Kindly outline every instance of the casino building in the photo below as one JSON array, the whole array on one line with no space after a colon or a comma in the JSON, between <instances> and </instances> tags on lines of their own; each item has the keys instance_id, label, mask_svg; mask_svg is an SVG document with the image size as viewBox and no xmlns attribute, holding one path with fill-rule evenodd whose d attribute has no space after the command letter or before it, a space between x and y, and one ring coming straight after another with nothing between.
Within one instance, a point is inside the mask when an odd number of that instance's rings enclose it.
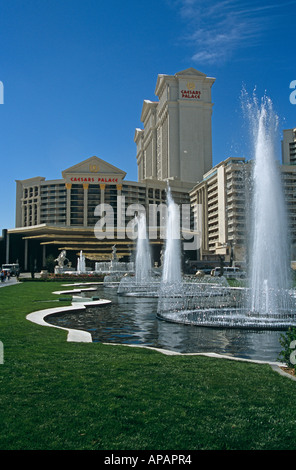
<instances>
[{"instance_id":1,"label":"casino building","mask_svg":"<svg viewBox=\"0 0 296 470\"><path fill-rule=\"evenodd\" d=\"M191 205L191 222L195 214L202 231L200 247L185 253L189 264L216 266L221 256L226 262L231 260L241 262L245 261L248 232L248 202L250 198L250 176L252 161L247 161L243 158L231 157L212 167L212 104L211 89L216 79L207 76L191 67L174 75L158 75L155 91L156 101L144 100L141 115L142 128L135 128L136 159L138 167L138 181L127 181L125 171L112 165L100 157L91 156L62 171L61 179L49 180L40 176L16 181L16 215L15 228L4 230L0 246L1 263L19 261L22 271L31 270L33 265L36 270L44 268L48 255L56 257L62 250L66 250L67 257L75 268L81 249L85 255L87 266L94 267L96 262L111 260L113 246L116 246L117 257L122 261L134 261L136 240L127 235L126 227L130 224L135 214L130 208L141 205L148 215L150 207L159 207L166 202L166 190L169 183L175 203ZM296 129L288 129L283 132L281 169L291 231L292 259L296 258ZM157 214L156 226L157 237L150 239L153 262L160 263L164 239L160 236L161 214ZM114 230L98 237L96 229L104 213L105 226L113 223ZM112 208L111 212L99 212L105 205Z\"/></svg>"},{"instance_id":2,"label":"casino building","mask_svg":"<svg viewBox=\"0 0 296 470\"><path fill-rule=\"evenodd\" d=\"M239 262L246 260L249 243L248 237L250 233L250 220L251 180L253 161L238 157L230 157L211 168L203 177L190 191L190 199L193 209L201 203L202 211L202 240L199 255L199 259L206 261L215 259L220 255L226 260L232 259ZM296 129L283 130L282 153L282 164L279 163L279 170L281 175L288 217L291 248L291 260L296 260L296 159Z\"/></svg>"},{"instance_id":3,"label":"casino building","mask_svg":"<svg viewBox=\"0 0 296 470\"><path fill-rule=\"evenodd\" d=\"M48 255L52 255L56 258L61 250L66 250L68 258L75 267L78 253L82 250L89 266L97 261L110 260L113 247L115 244L118 258L124 261L132 260L135 252L136 241L127 237L122 221L124 215L126 226L134 215L128 215L128 208L133 204L141 204L148 211L148 205L158 205L166 202L166 190L169 183L176 204L190 204L189 192L193 187L212 166L212 150L211 119L212 111L211 88L215 80L192 68L173 75L159 75L156 84L155 94L158 99L154 102L144 100L141 117L143 128L136 128L134 138L137 148L138 182L125 180L126 172L95 156L89 157L69 168L62 170L62 179L48 180L42 176L36 176L29 179L16 181L16 227L5 231L3 241L5 254L3 262L14 262L17 258L24 272L29 270L33 263L38 271L44 267ZM96 208L103 203L112 207L115 228L113 238L97 239L94 230L99 219ZM151 241L153 261L158 263L164 240L159 237ZM198 253L190 253L194 260Z\"/></svg>"},{"instance_id":4,"label":"casino building","mask_svg":"<svg viewBox=\"0 0 296 470\"><path fill-rule=\"evenodd\" d=\"M61 250L66 250L68 259L75 263L81 249L90 265L97 261L111 260L112 246L116 245L117 254L118 258L126 261L133 256L136 242L126 236L125 228L135 214L128 215L128 207L134 204L142 206L146 209L149 203L158 205L166 202L166 182L160 182L156 184L145 182L133 182L124 180L126 173L97 157L93 156L67 169L62 172L62 179L52 180L47 180L43 177L37 177L17 182L17 197L16 228L8 230L7 238L14 240L13 246L14 254L17 245L19 249L17 256L25 270L30 269L30 256L37 260L37 267L45 265L46 258L50 253L56 257ZM114 224L114 237L98 239L95 233L95 226L104 214L94 211L99 206L104 208L103 204L113 209L112 220L108 220L108 213L106 220L106 225ZM189 203L189 193L178 187L172 187L173 196L176 201ZM159 258L163 240L158 239L153 241L155 260ZM123 226L123 216L126 222Z\"/></svg>"}]
</instances>

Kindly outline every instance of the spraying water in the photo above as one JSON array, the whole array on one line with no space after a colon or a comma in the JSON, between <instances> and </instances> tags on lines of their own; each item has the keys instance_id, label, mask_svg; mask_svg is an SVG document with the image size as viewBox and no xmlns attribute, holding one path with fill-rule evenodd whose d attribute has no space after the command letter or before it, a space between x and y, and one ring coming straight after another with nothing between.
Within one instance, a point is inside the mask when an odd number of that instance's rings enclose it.
<instances>
[{"instance_id":1,"label":"spraying water","mask_svg":"<svg viewBox=\"0 0 296 470\"><path fill-rule=\"evenodd\" d=\"M252 232L250 248L250 311L261 314L276 313L285 308L286 293L289 286L288 228L286 210L279 166L276 154L276 142L278 135L278 118L273 109L272 102L268 97L264 97L259 104L255 96L252 101L246 98L245 105L250 120L254 150L254 162L252 179L253 189L251 216Z\"/></svg>"},{"instance_id":2,"label":"spraying water","mask_svg":"<svg viewBox=\"0 0 296 470\"><path fill-rule=\"evenodd\" d=\"M149 243L147 235L146 220L145 214L141 213L137 218L138 226L138 233L137 244L136 257L135 274L136 282L139 283L147 282L151 275L151 259Z\"/></svg>"},{"instance_id":3,"label":"spraying water","mask_svg":"<svg viewBox=\"0 0 296 470\"><path fill-rule=\"evenodd\" d=\"M268 329L286 329L290 326L296 327L296 299L290 290L289 261L289 242L287 218L279 166L276 157L276 146L278 118L273 110L271 100L265 97L259 105L256 99L250 100L245 95L243 104L248 113L251 126L254 149L253 171L251 184L252 202L250 210L252 232L249 252L250 276L250 288L201 284L194 282L183 283L183 290L173 289L163 289L158 301L158 316L168 321L186 324L227 328ZM172 266L171 253L176 253L177 248L171 249L171 238L168 237L166 254L168 266ZM172 230L169 221L168 232ZM174 271L178 273L178 269L174 266ZM164 277L170 274L164 272ZM174 262L178 261L175 255Z\"/></svg>"},{"instance_id":4,"label":"spraying water","mask_svg":"<svg viewBox=\"0 0 296 470\"><path fill-rule=\"evenodd\" d=\"M182 278L181 267L181 257L180 234L180 214L178 205L174 201L172 197L170 188L167 189L167 214L166 237L166 245L164 255L164 261L162 279L163 282L173 284L180 283Z\"/></svg>"},{"instance_id":5,"label":"spraying water","mask_svg":"<svg viewBox=\"0 0 296 470\"><path fill-rule=\"evenodd\" d=\"M80 252L80 256L77 261L77 271L81 273L85 273L86 269L85 260L85 256L83 254L82 249Z\"/></svg>"}]
</instances>

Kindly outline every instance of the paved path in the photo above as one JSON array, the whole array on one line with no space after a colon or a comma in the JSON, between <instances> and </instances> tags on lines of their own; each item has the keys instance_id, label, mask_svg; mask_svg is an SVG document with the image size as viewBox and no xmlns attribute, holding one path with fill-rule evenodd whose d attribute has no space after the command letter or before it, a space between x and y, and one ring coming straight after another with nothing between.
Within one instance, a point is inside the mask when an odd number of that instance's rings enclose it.
<instances>
[{"instance_id":1,"label":"paved path","mask_svg":"<svg viewBox=\"0 0 296 470\"><path fill-rule=\"evenodd\" d=\"M8 280L3 281L5 282L0 282L0 288L2 287L14 285L18 283L17 279L16 277L12 277Z\"/></svg>"}]
</instances>

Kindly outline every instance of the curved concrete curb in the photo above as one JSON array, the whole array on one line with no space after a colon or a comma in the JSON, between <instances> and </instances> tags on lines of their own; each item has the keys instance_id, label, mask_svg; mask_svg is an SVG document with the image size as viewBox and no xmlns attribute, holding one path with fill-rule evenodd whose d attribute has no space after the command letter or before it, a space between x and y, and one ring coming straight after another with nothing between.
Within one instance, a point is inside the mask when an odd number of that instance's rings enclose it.
<instances>
[{"instance_id":1,"label":"curved concrete curb","mask_svg":"<svg viewBox=\"0 0 296 470\"><path fill-rule=\"evenodd\" d=\"M54 294L60 295L71 294L80 293L82 292L95 291L98 289L90 287L88 288L78 288L69 290L57 291L51 292Z\"/></svg>"},{"instance_id":2,"label":"curved concrete curb","mask_svg":"<svg viewBox=\"0 0 296 470\"><path fill-rule=\"evenodd\" d=\"M72 342L70 341L81 342L92 342L92 339L90 333L80 330L76 330L68 328L61 327L50 324L45 321L45 317L57 313L69 311L75 311L84 310L86 306L80 305L74 306L70 306L55 308L47 309L31 313L26 316L26 319L30 321L39 325L57 328L68 331L67 341Z\"/></svg>"},{"instance_id":3,"label":"curved concrete curb","mask_svg":"<svg viewBox=\"0 0 296 470\"><path fill-rule=\"evenodd\" d=\"M88 299L81 297L78 301L72 302L71 306L57 307L33 312L27 315L26 319L34 323L44 326L52 327L68 331L67 342L92 342L92 337L90 333L85 331L62 327L50 324L45 321L45 318L50 315L69 311L81 311L86 310L86 306L100 306L109 304L112 302L109 300L101 299L92 301ZM78 287L70 290L54 291L53 294L61 295L66 294L73 294L80 293L86 291L95 291L97 287L83 287L83 284L76 283L78 284L66 284L63 286L76 286Z\"/></svg>"},{"instance_id":4,"label":"curved concrete curb","mask_svg":"<svg viewBox=\"0 0 296 470\"><path fill-rule=\"evenodd\" d=\"M296 377L282 370L281 367L285 367L287 365L284 363L272 362L235 357L211 352L207 353L181 353L174 351L167 350L163 349L140 345L125 344L115 343L102 343L106 345L120 346L135 347L148 349L156 351L161 353L165 355L193 356L203 356L236 361L260 364L264 365L265 364L270 366L273 370L281 375L290 379L296 381Z\"/></svg>"},{"instance_id":5,"label":"curved concrete curb","mask_svg":"<svg viewBox=\"0 0 296 470\"><path fill-rule=\"evenodd\" d=\"M212 352L206 353L207 352L191 353L182 353L174 351L164 349L141 345L133 344L109 343L102 343L108 345L120 346L137 347L144 348L160 352L163 354L168 355L192 356L205 356L217 358L227 359L237 361L253 363L262 364L266 364L275 366L279 367L284 366L286 365L281 363L276 362L272 362L242 358L231 356L216 353Z\"/></svg>"},{"instance_id":6,"label":"curved concrete curb","mask_svg":"<svg viewBox=\"0 0 296 470\"><path fill-rule=\"evenodd\" d=\"M86 310L86 306L99 306L106 305L112 302L104 299L95 301L76 302L69 306L60 307L47 309L33 312L27 315L26 318L28 320L39 325L56 328L68 331L67 342L92 342L92 337L90 333L85 331L62 327L50 324L45 321L45 318L50 315L69 311L82 311Z\"/></svg>"},{"instance_id":7,"label":"curved concrete curb","mask_svg":"<svg viewBox=\"0 0 296 470\"><path fill-rule=\"evenodd\" d=\"M296 381L296 377L288 373L281 369L279 365L273 364L273 365L271 364L272 369L276 372L283 376L292 379L290 380ZM286 364L281 364L281 366L286 366Z\"/></svg>"}]
</instances>

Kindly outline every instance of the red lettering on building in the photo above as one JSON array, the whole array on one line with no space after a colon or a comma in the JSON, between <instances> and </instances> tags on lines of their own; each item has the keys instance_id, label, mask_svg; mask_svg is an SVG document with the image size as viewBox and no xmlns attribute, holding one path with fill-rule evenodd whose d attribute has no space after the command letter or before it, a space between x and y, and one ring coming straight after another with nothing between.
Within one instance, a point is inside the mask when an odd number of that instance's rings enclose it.
<instances>
[{"instance_id":1,"label":"red lettering on building","mask_svg":"<svg viewBox=\"0 0 296 470\"><path fill-rule=\"evenodd\" d=\"M182 98L193 99L200 99L201 97L201 91L193 90L181 90L181 96Z\"/></svg>"},{"instance_id":2,"label":"red lettering on building","mask_svg":"<svg viewBox=\"0 0 296 470\"><path fill-rule=\"evenodd\" d=\"M82 183L87 182L92 183L96 182L107 183L118 183L118 178L104 177L86 177L81 176L77 177L71 177L70 180L72 182L80 182Z\"/></svg>"}]
</instances>

